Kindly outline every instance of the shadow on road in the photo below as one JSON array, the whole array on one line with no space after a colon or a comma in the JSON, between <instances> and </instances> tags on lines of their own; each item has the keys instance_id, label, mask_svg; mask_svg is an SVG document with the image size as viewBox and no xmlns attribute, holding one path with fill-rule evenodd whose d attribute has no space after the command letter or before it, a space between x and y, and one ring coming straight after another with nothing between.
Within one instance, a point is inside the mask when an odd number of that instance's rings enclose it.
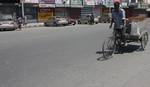
<instances>
[{"instance_id":1,"label":"shadow on road","mask_svg":"<svg viewBox=\"0 0 150 87\"><path fill-rule=\"evenodd\" d=\"M128 45L124 47L121 49L121 53L119 52L120 53L115 53L115 55L118 54L130 53L144 51L142 50L140 45L128 44ZM101 56L97 58L97 61L102 61L110 59L111 58L104 58L103 55L102 51L98 51L95 53Z\"/></svg>"}]
</instances>

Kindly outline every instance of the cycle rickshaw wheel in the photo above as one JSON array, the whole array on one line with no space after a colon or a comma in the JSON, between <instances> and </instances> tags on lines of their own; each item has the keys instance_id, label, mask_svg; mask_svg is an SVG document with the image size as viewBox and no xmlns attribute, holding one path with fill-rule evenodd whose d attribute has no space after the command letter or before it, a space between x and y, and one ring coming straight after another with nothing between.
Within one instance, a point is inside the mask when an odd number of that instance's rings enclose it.
<instances>
[{"instance_id":1,"label":"cycle rickshaw wheel","mask_svg":"<svg viewBox=\"0 0 150 87\"><path fill-rule=\"evenodd\" d=\"M148 33L146 32L141 38L141 44L142 50L144 50L148 42Z\"/></svg>"},{"instance_id":2,"label":"cycle rickshaw wheel","mask_svg":"<svg viewBox=\"0 0 150 87\"><path fill-rule=\"evenodd\" d=\"M110 39L105 40L103 44L102 51L104 59L105 58L111 58L114 53L115 49L115 46L114 41L111 37Z\"/></svg>"}]
</instances>

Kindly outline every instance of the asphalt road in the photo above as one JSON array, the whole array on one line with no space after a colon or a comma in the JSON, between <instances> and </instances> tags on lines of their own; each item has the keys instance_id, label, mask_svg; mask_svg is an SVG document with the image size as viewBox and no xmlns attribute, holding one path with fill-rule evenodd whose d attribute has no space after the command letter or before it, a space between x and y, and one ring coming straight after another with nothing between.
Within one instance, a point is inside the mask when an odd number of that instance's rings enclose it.
<instances>
[{"instance_id":1,"label":"asphalt road","mask_svg":"<svg viewBox=\"0 0 150 87\"><path fill-rule=\"evenodd\" d=\"M150 87L150 58L147 56L150 56L150 42L144 51L138 51L139 45L131 45L125 49L124 54L116 54L113 58L106 60L101 61L97 61L97 58L101 57L101 54L96 54L97 51L101 51L102 44L105 39L111 35L112 30L108 29L108 24L99 24L95 25L81 25L61 27L44 27L23 29L22 31L0 32L0 87ZM148 25L150 24L148 21ZM149 26L146 27L149 28Z\"/></svg>"}]
</instances>

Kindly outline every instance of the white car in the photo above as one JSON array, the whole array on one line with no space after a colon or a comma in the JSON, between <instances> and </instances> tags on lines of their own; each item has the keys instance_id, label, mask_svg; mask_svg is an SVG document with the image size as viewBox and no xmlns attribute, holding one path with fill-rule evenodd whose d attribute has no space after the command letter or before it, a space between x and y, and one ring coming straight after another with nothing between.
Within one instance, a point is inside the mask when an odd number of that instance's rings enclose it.
<instances>
[{"instance_id":1,"label":"white car","mask_svg":"<svg viewBox=\"0 0 150 87\"><path fill-rule=\"evenodd\" d=\"M0 19L0 29L1 31L8 30L14 30L18 28L17 23L13 20L12 16L8 15L3 15L5 16L1 16Z\"/></svg>"}]
</instances>

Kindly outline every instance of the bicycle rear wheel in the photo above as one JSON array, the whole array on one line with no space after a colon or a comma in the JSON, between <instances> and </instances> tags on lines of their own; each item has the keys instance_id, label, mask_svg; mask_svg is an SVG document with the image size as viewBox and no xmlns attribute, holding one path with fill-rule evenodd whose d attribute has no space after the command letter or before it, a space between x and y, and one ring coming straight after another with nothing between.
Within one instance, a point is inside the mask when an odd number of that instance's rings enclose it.
<instances>
[{"instance_id":1,"label":"bicycle rear wheel","mask_svg":"<svg viewBox=\"0 0 150 87\"><path fill-rule=\"evenodd\" d=\"M104 59L105 58L111 58L113 56L115 49L114 39L110 38L106 40L105 40L103 44L102 51Z\"/></svg>"}]
</instances>

